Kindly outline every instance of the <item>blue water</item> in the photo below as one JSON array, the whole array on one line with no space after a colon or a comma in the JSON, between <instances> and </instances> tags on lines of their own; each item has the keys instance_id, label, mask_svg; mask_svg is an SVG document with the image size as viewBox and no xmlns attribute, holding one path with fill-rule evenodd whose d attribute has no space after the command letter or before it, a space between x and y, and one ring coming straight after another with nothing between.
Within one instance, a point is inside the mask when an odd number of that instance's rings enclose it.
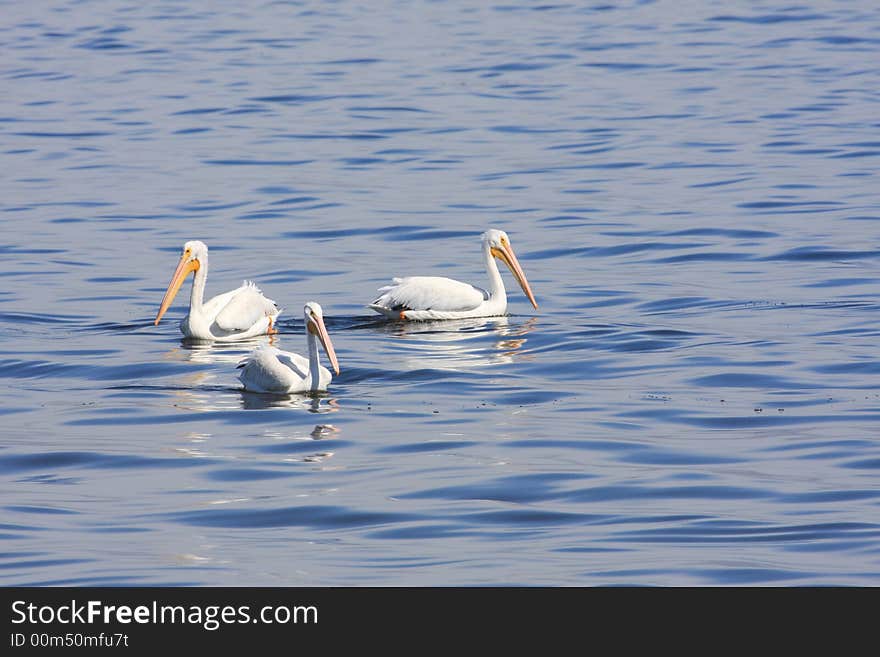
<instances>
[{"instance_id":1,"label":"blue water","mask_svg":"<svg viewBox=\"0 0 880 657\"><path fill-rule=\"evenodd\" d=\"M453 2L65 2L4 5L0 27L0 172L0 380L0 584L9 585L880 585L880 186L880 10L876 2L752 2L560 4ZM285 308L276 345L300 353L305 347L301 310L307 300L320 301L343 369L324 396L279 398L242 393L234 364L254 345L185 345L178 331L189 283L157 328L152 322L183 242L201 238L211 247L210 295L252 279ZM534 312L507 272L509 318L401 325L382 323L364 306L393 275L441 274L484 285L478 234L491 225L507 230L541 307Z\"/></svg>"}]
</instances>

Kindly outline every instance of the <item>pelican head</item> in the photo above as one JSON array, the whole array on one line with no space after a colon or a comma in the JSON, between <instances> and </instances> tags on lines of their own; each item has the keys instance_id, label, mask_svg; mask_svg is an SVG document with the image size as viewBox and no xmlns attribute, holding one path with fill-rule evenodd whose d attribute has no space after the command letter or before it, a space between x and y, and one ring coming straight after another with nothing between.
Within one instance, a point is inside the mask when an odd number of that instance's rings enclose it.
<instances>
[{"instance_id":1,"label":"pelican head","mask_svg":"<svg viewBox=\"0 0 880 657\"><path fill-rule=\"evenodd\" d=\"M326 329L323 319L323 312L321 306L317 302L311 301L304 305L304 315L307 331L311 334L317 336L321 343L331 363L336 374L339 375L340 370L334 348Z\"/></svg>"},{"instance_id":2,"label":"pelican head","mask_svg":"<svg viewBox=\"0 0 880 657\"><path fill-rule=\"evenodd\" d=\"M523 271L519 264L512 247L508 235L504 231L496 229L490 229L482 234L482 241L484 245L488 247L492 256L504 262L511 271L522 289L530 301L534 308L538 307L536 301Z\"/></svg>"},{"instance_id":3,"label":"pelican head","mask_svg":"<svg viewBox=\"0 0 880 657\"><path fill-rule=\"evenodd\" d=\"M197 240L185 242L183 251L177 267L166 291L154 322L156 326L168 308L173 301L183 282L189 273L197 271L207 259L208 248L206 244Z\"/></svg>"}]
</instances>

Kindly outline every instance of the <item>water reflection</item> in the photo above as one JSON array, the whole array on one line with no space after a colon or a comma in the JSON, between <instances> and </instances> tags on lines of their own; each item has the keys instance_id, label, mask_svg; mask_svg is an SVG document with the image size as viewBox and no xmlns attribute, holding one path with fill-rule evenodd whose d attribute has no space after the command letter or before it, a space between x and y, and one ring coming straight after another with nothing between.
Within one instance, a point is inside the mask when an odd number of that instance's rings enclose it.
<instances>
[{"instance_id":1,"label":"water reflection","mask_svg":"<svg viewBox=\"0 0 880 657\"><path fill-rule=\"evenodd\" d=\"M534 355L520 353L527 340L526 335L535 329L539 318L533 317L523 320L503 316L499 317L419 322L395 322L376 327L377 331L398 340L391 345L394 350L404 350L408 352L402 356L396 355L403 369L414 369L429 368L458 370L512 363L516 359L533 359Z\"/></svg>"},{"instance_id":2,"label":"water reflection","mask_svg":"<svg viewBox=\"0 0 880 657\"><path fill-rule=\"evenodd\" d=\"M242 389L238 391L241 398L241 408L248 410L260 410L274 408L290 408L306 410L313 413L331 413L339 411L339 404L337 400L329 397L326 393L317 393L281 395L250 392Z\"/></svg>"},{"instance_id":3,"label":"water reflection","mask_svg":"<svg viewBox=\"0 0 880 657\"><path fill-rule=\"evenodd\" d=\"M226 363L235 366L251 351L261 345L268 344L279 346L277 336L263 336L231 343L215 342L202 342L182 339L179 347L169 351L165 356L170 360L186 361L201 364L219 364Z\"/></svg>"},{"instance_id":4,"label":"water reflection","mask_svg":"<svg viewBox=\"0 0 880 657\"><path fill-rule=\"evenodd\" d=\"M324 449L317 451L300 454L298 449L294 450L292 454L287 452L287 446L292 444L305 445L311 443L318 445L327 445L323 441L337 437L341 429L331 424L317 424L307 437L299 435L289 435L273 430L264 431L265 436L278 442L272 446L272 451L278 451L286 453L281 461L288 462L323 463L334 456L334 452Z\"/></svg>"},{"instance_id":5,"label":"water reflection","mask_svg":"<svg viewBox=\"0 0 880 657\"><path fill-rule=\"evenodd\" d=\"M234 410L240 407L235 397L230 394L231 390L229 386L220 385L220 382L215 383L217 376L214 372L200 371L182 377L182 381L187 387L177 387L171 392L174 407L180 410L194 412L217 411L227 411Z\"/></svg>"},{"instance_id":6,"label":"water reflection","mask_svg":"<svg viewBox=\"0 0 880 657\"><path fill-rule=\"evenodd\" d=\"M207 448L209 442L212 437L212 433L190 431L185 434L184 438L191 445L176 448L176 452L189 456L200 458L208 457L212 455Z\"/></svg>"}]
</instances>

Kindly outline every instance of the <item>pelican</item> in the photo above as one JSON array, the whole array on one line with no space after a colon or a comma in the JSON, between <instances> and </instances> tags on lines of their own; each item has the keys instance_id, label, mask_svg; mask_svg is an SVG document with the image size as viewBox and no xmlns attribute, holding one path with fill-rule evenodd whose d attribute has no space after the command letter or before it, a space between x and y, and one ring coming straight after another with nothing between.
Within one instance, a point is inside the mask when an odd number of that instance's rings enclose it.
<instances>
[{"instance_id":1,"label":"pelican","mask_svg":"<svg viewBox=\"0 0 880 657\"><path fill-rule=\"evenodd\" d=\"M270 345L262 345L256 349L238 365L241 370L239 377L246 390L252 392L283 394L301 392L312 392L326 390L332 378L331 372L319 364L318 341L320 341L337 375L340 371L334 348L324 325L322 308L318 303L311 301L304 306L305 324L308 348L308 359L296 353L282 351Z\"/></svg>"},{"instance_id":2,"label":"pelican","mask_svg":"<svg viewBox=\"0 0 880 657\"><path fill-rule=\"evenodd\" d=\"M380 296L367 307L389 318L403 320L431 320L497 316L506 314L507 298L504 285L495 258L499 259L509 267L534 308L538 307L530 287L514 253L507 234L503 230L489 229L481 235L484 262L490 279L490 289L487 291L472 285L444 277L422 276L394 278L391 285L379 288Z\"/></svg>"},{"instance_id":3,"label":"pelican","mask_svg":"<svg viewBox=\"0 0 880 657\"><path fill-rule=\"evenodd\" d=\"M184 244L182 256L166 291L154 323L157 325L175 297L183 282L190 272L194 272L189 312L180 323L180 330L186 337L201 340L222 341L226 342L247 339L260 335L278 333L273 324L281 311L273 301L265 297L254 283L246 281L239 288L216 296L203 303L208 267L208 248L202 241L189 241Z\"/></svg>"}]
</instances>

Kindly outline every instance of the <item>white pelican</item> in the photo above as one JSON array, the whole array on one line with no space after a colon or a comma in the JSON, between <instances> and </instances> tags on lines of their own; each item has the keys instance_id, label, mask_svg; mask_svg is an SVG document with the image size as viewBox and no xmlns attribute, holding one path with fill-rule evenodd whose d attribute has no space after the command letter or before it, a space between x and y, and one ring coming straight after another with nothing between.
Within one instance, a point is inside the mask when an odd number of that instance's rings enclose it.
<instances>
[{"instance_id":1,"label":"white pelican","mask_svg":"<svg viewBox=\"0 0 880 657\"><path fill-rule=\"evenodd\" d=\"M326 390L332 378L331 372L319 364L318 341L320 340L337 375L339 374L339 367L334 348L324 325L321 305L315 302L308 302L304 308L305 324L308 347L308 359L296 353L282 351L272 346L264 345L257 348L237 366L242 369L239 377L246 391L254 392L282 394Z\"/></svg>"},{"instance_id":2,"label":"white pelican","mask_svg":"<svg viewBox=\"0 0 880 657\"><path fill-rule=\"evenodd\" d=\"M157 325L175 297L184 280L190 272L194 272L189 312L180 323L180 330L187 337L200 340L227 341L243 340L260 335L278 333L273 324L280 311L273 301L265 297L254 283L246 281L239 288L216 296L203 303L208 267L208 248L202 241L189 241L184 244L182 256L166 291L154 323Z\"/></svg>"},{"instance_id":3,"label":"white pelican","mask_svg":"<svg viewBox=\"0 0 880 657\"><path fill-rule=\"evenodd\" d=\"M394 278L391 285L379 288L380 295L369 307L391 319L408 320L459 319L464 318L506 315L507 299L504 284L494 258L502 260L510 269L534 308L538 307L529 285L513 251L506 232L491 228L481 235L484 262L490 279L490 289L487 291L472 285L444 277L422 276Z\"/></svg>"}]
</instances>

